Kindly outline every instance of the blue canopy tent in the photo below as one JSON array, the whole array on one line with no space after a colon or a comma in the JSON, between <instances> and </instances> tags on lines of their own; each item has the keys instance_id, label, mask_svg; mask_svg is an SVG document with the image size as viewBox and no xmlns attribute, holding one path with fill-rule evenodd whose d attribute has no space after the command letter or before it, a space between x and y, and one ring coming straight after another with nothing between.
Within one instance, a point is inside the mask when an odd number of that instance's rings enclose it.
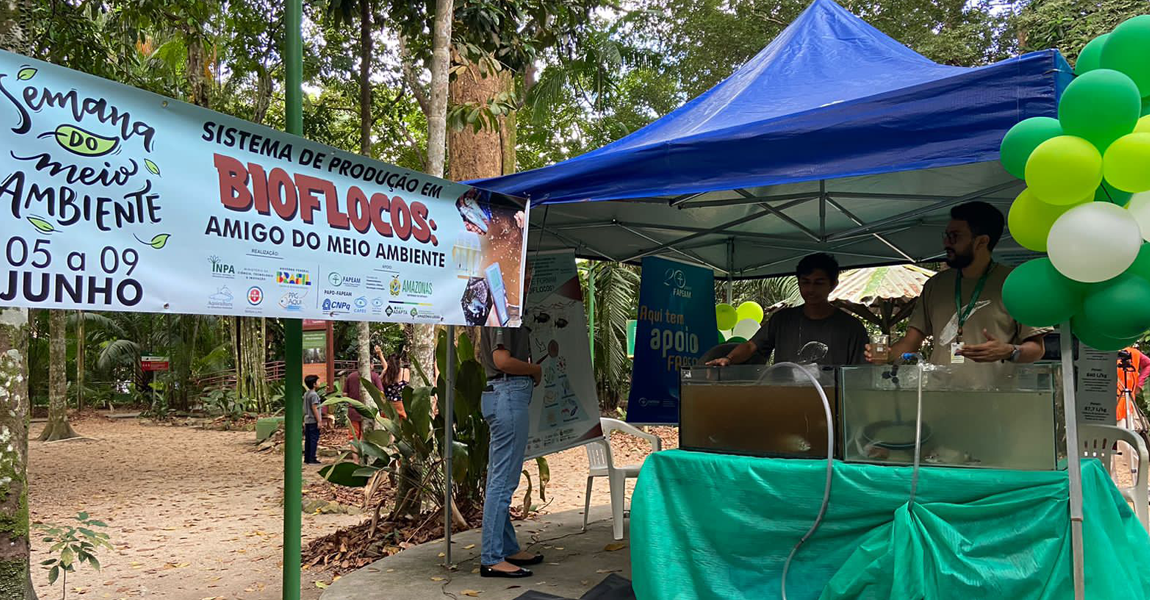
<instances>
[{"instance_id":1,"label":"blue canopy tent","mask_svg":"<svg viewBox=\"0 0 1150 600\"><path fill-rule=\"evenodd\" d=\"M1031 116L1055 116L1058 97L1073 76L1070 67L1056 50L1036 52L983 67L965 68L937 64L905 47L830 0L816 0L767 47L723 82L657 121L609 145L552 166L472 183L492 190L532 199L530 249L576 248L581 257L631 262L652 254L675 255L714 268L720 277L753 278L789 272L800 257L812 251L832 251L846 267L930 260L939 256L941 234L951 206L977 197L1006 207L1023 186L998 164L999 141L1012 125ZM1007 238L1000 247L1003 254L1024 252Z\"/></svg>"}]
</instances>

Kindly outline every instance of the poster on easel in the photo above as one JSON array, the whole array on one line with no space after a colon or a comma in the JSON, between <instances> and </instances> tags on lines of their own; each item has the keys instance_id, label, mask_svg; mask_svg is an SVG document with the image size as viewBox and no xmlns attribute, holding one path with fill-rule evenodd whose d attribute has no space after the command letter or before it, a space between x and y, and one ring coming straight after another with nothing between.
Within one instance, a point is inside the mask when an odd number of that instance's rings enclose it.
<instances>
[{"instance_id":1,"label":"poster on easel","mask_svg":"<svg viewBox=\"0 0 1150 600\"><path fill-rule=\"evenodd\" d=\"M572 448L602 436L598 400L589 347L588 329L574 251L557 251L536 254L530 260L531 277L523 323L530 331L532 361L542 367L542 382L534 388L530 408L530 426L527 451L528 459Z\"/></svg>"}]
</instances>

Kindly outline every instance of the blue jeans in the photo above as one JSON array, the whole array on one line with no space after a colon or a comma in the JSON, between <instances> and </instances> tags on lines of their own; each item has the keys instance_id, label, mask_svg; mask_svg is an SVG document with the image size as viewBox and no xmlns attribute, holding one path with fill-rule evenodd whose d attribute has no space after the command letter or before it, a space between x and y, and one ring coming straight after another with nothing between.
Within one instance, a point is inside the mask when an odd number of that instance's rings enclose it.
<instances>
[{"instance_id":1,"label":"blue jeans","mask_svg":"<svg viewBox=\"0 0 1150 600\"><path fill-rule=\"evenodd\" d=\"M320 438L320 428L318 423L306 423L305 427L304 452L304 462L309 464L318 462L317 458L318 442Z\"/></svg>"},{"instance_id":2,"label":"blue jeans","mask_svg":"<svg viewBox=\"0 0 1150 600\"><path fill-rule=\"evenodd\" d=\"M493 390L482 393L481 411L490 428L489 460L483 517L481 565L494 566L520 551L510 517L509 510L512 496L518 484L525 456L529 425L529 408L533 387L533 379L527 376L503 380L493 380L488 382Z\"/></svg>"}]
</instances>

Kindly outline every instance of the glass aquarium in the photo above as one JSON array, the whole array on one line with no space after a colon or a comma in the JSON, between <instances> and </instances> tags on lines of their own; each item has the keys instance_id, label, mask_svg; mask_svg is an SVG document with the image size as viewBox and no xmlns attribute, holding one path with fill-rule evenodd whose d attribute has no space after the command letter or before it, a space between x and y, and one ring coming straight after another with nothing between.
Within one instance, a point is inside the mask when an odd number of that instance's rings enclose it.
<instances>
[{"instance_id":1,"label":"glass aquarium","mask_svg":"<svg viewBox=\"0 0 1150 600\"><path fill-rule=\"evenodd\" d=\"M1065 440L1061 424L1062 398L1059 365L1051 364L985 366L971 363L947 366L919 365L841 367L838 386L845 461L903 465L913 464L919 381L922 377L921 465L1035 470L1056 470L1065 456Z\"/></svg>"},{"instance_id":2,"label":"glass aquarium","mask_svg":"<svg viewBox=\"0 0 1150 600\"><path fill-rule=\"evenodd\" d=\"M827 456L827 424L823 404L816 389L807 377L791 369L781 368L769 371L765 365L736 365L725 367L696 367L680 371L680 447L684 449L759 456L817 458ZM823 388L832 407L832 419L836 408L835 377L833 367L807 366Z\"/></svg>"}]
</instances>

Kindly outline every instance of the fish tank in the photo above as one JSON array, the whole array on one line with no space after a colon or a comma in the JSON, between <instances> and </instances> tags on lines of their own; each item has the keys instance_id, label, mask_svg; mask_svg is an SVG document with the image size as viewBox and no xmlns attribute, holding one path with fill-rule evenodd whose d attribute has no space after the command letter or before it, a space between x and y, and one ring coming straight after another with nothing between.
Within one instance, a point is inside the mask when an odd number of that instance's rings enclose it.
<instances>
[{"instance_id":1,"label":"fish tank","mask_svg":"<svg viewBox=\"0 0 1150 600\"><path fill-rule=\"evenodd\" d=\"M725 367L693 367L680 371L680 410L679 421L680 449L769 457L798 458L825 458L827 454L827 422L822 400L809 379L792 369L781 368L768 371L766 365L734 365ZM810 365L805 367L815 376L831 404L833 419L836 409L835 368Z\"/></svg>"},{"instance_id":2,"label":"fish tank","mask_svg":"<svg viewBox=\"0 0 1150 600\"><path fill-rule=\"evenodd\" d=\"M919 382L922 387L922 420L920 464L955 467L1030 470L1055 470L1065 467L1066 448L1062 411L1061 367L1057 364L999 365L962 364L945 366L912 364L899 366L843 366L839 372L838 392L845 461L910 466L914 461Z\"/></svg>"}]
</instances>

